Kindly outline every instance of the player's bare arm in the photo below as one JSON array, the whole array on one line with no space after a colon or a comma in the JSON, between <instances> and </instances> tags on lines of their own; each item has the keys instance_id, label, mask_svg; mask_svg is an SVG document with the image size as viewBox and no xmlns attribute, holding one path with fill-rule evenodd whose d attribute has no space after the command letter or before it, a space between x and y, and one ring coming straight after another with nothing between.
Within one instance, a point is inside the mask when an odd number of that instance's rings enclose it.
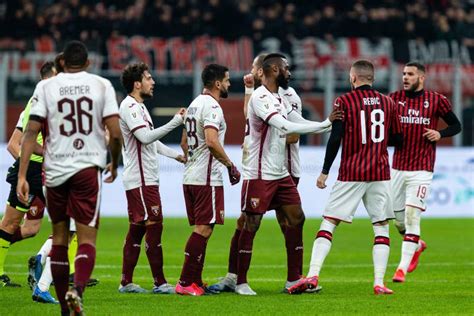
<instances>
[{"instance_id":1,"label":"player's bare arm","mask_svg":"<svg viewBox=\"0 0 474 316\"><path fill-rule=\"evenodd\" d=\"M225 152L219 141L218 135L218 131L212 128L205 128L205 136L206 144L209 150L213 156L215 158L225 166L227 167L231 184L233 185L237 184L240 180L240 173Z\"/></svg>"},{"instance_id":2,"label":"player's bare arm","mask_svg":"<svg viewBox=\"0 0 474 316\"><path fill-rule=\"evenodd\" d=\"M8 142L7 147L8 152L10 153L15 160L19 158L20 151L21 145L21 139L23 135L23 133L17 128L15 128Z\"/></svg>"},{"instance_id":3,"label":"player's bare arm","mask_svg":"<svg viewBox=\"0 0 474 316\"><path fill-rule=\"evenodd\" d=\"M248 103L253 92L255 83L254 76L251 72L243 77L244 84L245 86L244 105L243 110L245 118L247 115Z\"/></svg>"},{"instance_id":4,"label":"player's bare arm","mask_svg":"<svg viewBox=\"0 0 474 316\"><path fill-rule=\"evenodd\" d=\"M111 162L107 165L105 170L106 174L110 172L110 176L103 181L107 183L112 183L116 179L117 175L117 171L122 143L123 142L122 137L119 126L119 122L118 117L114 116L105 119L104 123L106 127L109 132L109 142L108 144L111 155Z\"/></svg>"},{"instance_id":5,"label":"player's bare arm","mask_svg":"<svg viewBox=\"0 0 474 316\"><path fill-rule=\"evenodd\" d=\"M20 158L20 163L18 175L17 192L18 198L23 204L28 204L29 190L29 185L26 179L27 172L31 156L34 151L35 145L37 144L36 140L39 132L40 132L42 124L38 121L30 119L23 137L23 140L21 146L21 150L22 154Z\"/></svg>"},{"instance_id":6,"label":"player's bare arm","mask_svg":"<svg viewBox=\"0 0 474 316\"><path fill-rule=\"evenodd\" d=\"M180 146L183 152L183 154L186 158L188 156L189 148L187 140L187 135L186 130L187 129L183 128L182 135L181 139Z\"/></svg>"}]
</instances>

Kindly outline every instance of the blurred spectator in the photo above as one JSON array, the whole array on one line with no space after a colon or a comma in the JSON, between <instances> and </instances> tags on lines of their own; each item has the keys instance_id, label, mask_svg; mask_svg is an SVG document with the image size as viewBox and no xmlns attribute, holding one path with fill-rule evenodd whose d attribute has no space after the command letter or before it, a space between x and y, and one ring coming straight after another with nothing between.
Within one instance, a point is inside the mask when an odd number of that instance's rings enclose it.
<instances>
[{"instance_id":1,"label":"blurred spectator","mask_svg":"<svg viewBox=\"0 0 474 316\"><path fill-rule=\"evenodd\" d=\"M48 35L59 41L77 38L87 41L102 41L112 34L130 36L138 34L147 36L168 37L179 36L190 38L201 35L219 36L229 40L242 36L249 36L256 40L268 37L276 37L284 40L314 36L330 40L337 37L366 37L374 39L382 37L391 37L397 39L419 38L429 41L438 39L459 40L471 46L474 39L473 0L331 0L306 2L304 6L297 0L127 0L120 1L104 0L5 0L0 2L0 37L29 38Z\"/></svg>"}]
</instances>

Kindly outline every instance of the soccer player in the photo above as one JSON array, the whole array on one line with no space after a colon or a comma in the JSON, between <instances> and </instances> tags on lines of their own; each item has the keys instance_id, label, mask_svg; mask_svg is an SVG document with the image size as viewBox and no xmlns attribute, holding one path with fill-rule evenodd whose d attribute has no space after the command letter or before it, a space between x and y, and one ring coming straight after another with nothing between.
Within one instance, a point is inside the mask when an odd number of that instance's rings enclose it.
<instances>
[{"instance_id":1,"label":"soccer player","mask_svg":"<svg viewBox=\"0 0 474 316\"><path fill-rule=\"evenodd\" d=\"M34 93L29 123L25 133L21 149L20 167L18 176L17 193L23 203L29 203L29 184L26 178L26 173L37 135L43 123L48 128L45 137L46 146L44 158L46 197L49 212L53 225L53 243L51 257L51 268L57 295L61 305L61 313L67 315L69 311L81 315L83 311L82 302L82 295L94 267L96 252L95 246L98 226L102 171L104 167L111 174L104 181L108 183L114 181L117 175L118 160L122 143L118 119L118 108L114 90L109 80L86 72L89 63L87 49L83 43L78 41L71 41L65 46L63 64L65 72L47 80L39 82ZM69 264L68 260L69 220L70 216L76 222L79 246L75 260L75 269L74 286L68 290ZM107 150L105 136L105 125L110 135L111 163L106 166Z\"/></svg>"},{"instance_id":2,"label":"soccer player","mask_svg":"<svg viewBox=\"0 0 474 316\"><path fill-rule=\"evenodd\" d=\"M390 129L394 134L394 142L399 145L401 141L400 129L397 112L394 102L388 97L380 93L372 88L374 77L374 65L368 61L360 60L354 63L350 70L350 82L353 90L337 98L334 103L334 107L344 110L344 119L335 121L333 125L331 135L327 145L323 169L317 180L317 188L325 189L329 172L342 142L342 154L338 180L332 190L323 215L323 220L313 245L310 267L307 277L289 289L290 293L298 293L308 288L315 288L318 283L320 271L324 261L330 250L335 229L341 221L351 223L358 205L362 199L371 220L375 236L373 250L374 276L374 294L390 294L394 292L384 286L384 278L390 250L389 229L388 220L395 217L391 209L390 186L390 173L387 147Z\"/></svg>"},{"instance_id":3,"label":"soccer player","mask_svg":"<svg viewBox=\"0 0 474 316\"><path fill-rule=\"evenodd\" d=\"M27 176L31 186L31 190L30 203L22 203L18 198L16 192L17 179L19 163L21 138L28 122L33 99L32 97L22 113L8 144L7 149L16 160L14 164L9 168L7 176L7 182L11 184L11 188L4 215L0 224L0 287L20 287L20 284L13 283L4 271L4 264L10 245L23 239L35 236L40 228L44 210L44 198L42 190L42 179L41 172L43 157L42 158L43 148L42 150L43 139L42 134L38 135L34 149L35 154L32 154ZM40 75L42 80L54 76L56 72L53 61L44 63L40 69ZM20 225L23 218L25 218L24 224Z\"/></svg>"},{"instance_id":4,"label":"soccer player","mask_svg":"<svg viewBox=\"0 0 474 316\"><path fill-rule=\"evenodd\" d=\"M239 237L238 246L237 282L235 292L242 295L256 295L247 282L247 272L249 268L252 254L253 240L258 229L263 215L267 210L278 209L284 216L289 228L285 234L287 248L295 250L291 257L291 262L288 282L298 281L300 277L299 271L301 266L303 250L302 237L302 231L304 220L304 215L296 186L289 173L286 164L286 135L295 133L299 134L319 132L332 125L330 119L321 123L304 120L297 112L291 109L286 100L279 93L279 88L287 89L290 77L289 65L284 55L278 54L269 54L263 60L262 68L263 72L262 85L252 93L247 110L247 123L243 149L243 170L244 182L242 188L242 210L245 214L245 223Z\"/></svg>"},{"instance_id":5,"label":"soccer player","mask_svg":"<svg viewBox=\"0 0 474 316\"><path fill-rule=\"evenodd\" d=\"M399 109L401 126L405 141L403 147L395 149L393 158L392 173L392 183L393 208L396 217L395 224L403 238L401 260L393 277L393 282L404 282L407 272L413 272L417 266L420 254L426 249L426 243L420 239L420 223L421 215L426 209L426 202L428 198L434 169L436 149L436 142L442 138L454 136L461 131L461 123L452 110L451 104L445 96L433 91L424 91L424 82L426 77L424 65L417 62L410 62L403 68L403 90L389 94ZM449 125L445 129L438 131L437 126L440 117Z\"/></svg>"},{"instance_id":6,"label":"soccer player","mask_svg":"<svg viewBox=\"0 0 474 316\"><path fill-rule=\"evenodd\" d=\"M151 117L143 101L152 97L155 83L146 64L140 62L128 65L124 70L121 77L122 84L128 95L120 104L120 127L124 141L122 153L124 163L123 180L128 204L129 226L123 249L122 279L119 288L119 293L143 293L148 292L138 285L133 283L133 272L139 257L142 239L145 235L146 252L154 281L152 293L163 294L174 294L174 286L167 283L163 271L163 256L161 240L163 225L163 214L159 190L159 169L157 157L157 152L184 163L184 157L158 140L177 127L182 125L185 109L181 109L169 123L159 128L154 129Z\"/></svg>"},{"instance_id":7,"label":"soccer player","mask_svg":"<svg viewBox=\"0 0 474 316\"><path fill-rule=\"evenodd\" d=\"M189 224L195 227L187 242L185 249L185 258L179 282L176 286L176 294L200 296L206 292L202 280L202 274L204 263L207 243L216 224L220 225L224 224L224 194L221 168L223 164L227 168L230 182L233 186L240 181L240 173L227 155L223 147L226 128L226 124L221 106L219 104L220 99L227 97L230 84L228 67L215 64L209 64L203 70L201 76L204 87L203 94L197 96L189 106L185 118L185 126L182 143L187 145L187 161L184 174L183 188Z\"/></svg>"},{"instance_id":8,"label":"soccer player","mask_svg":"<svg viewBox=\"0 0 474 316\"><path fill-rule=\"evenodd\" d=\"M210 290L218 292L234 292L237 279L238 242L245 220L245 216L243 212L237 221L237 226L231 241L228 266L228 273L217 283L209 287ZM266 54L260 54L253 61L251 72L243 77L244 84L245 86L244 109L244 115L247 116L248 103L252 94L256 88L260 87L262 83L263 72L262 65ZM296 185L298 184L300 175L299 152L299 134L287 135L287 158L285 162L291 176ZM280 87L279 94L289 102L286 103L300 115L302 114L302 105L301 100L294 89L290 87L285 90ZM294 264L292 258L295 250L289 245L286 247L288 272L287 279L292 279L291 273L297 270L289 267ZM287 230L288 226L285 217L279 209L276 209L276 214L281 230L284 235L287 233L291 236L291 232ZM298 276L302 274L302 261L296 263L299 265ZM284 291L295 283L287 281L284 288Z\"/></svg>"}]
</instances>

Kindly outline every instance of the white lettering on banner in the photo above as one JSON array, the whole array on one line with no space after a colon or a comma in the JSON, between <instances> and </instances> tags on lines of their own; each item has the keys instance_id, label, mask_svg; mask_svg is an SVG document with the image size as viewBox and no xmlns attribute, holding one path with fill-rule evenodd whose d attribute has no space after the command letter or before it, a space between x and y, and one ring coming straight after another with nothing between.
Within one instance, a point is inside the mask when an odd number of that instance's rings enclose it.
<instances>
[{"instance_id":1,"label":"white lettering on banner","mask_svg":"<svg viewBox=\"0 0 474 316\"><path fill-rule=\"evenodd\" d=\"M474 148L438 147L434 174L426 211L423 216L444 217L474 217ZM321 170L323 163L325 151L325 147L308 147L302 146L300 152L302 175L298 188L307 217L321 217L323 210L336 179L340 158L337 157L331 171L327 182L328 188L321 190L316 188L315 181ZM186 217L182 185L183 167L173 160L160 155L160 193L162 200L162 208L164 217ZM101 216L127 216L126 199L121 178L122 170L119 170L119 177L111 184L102 185ZM232 187L228 182L224 180L225 192L225 205L226 217L238 217L240 213L240 204L241 184ZM6 149L6 144L0 144L0 173L5 176L13 161ZM242 152L240 146L226 146L226 151L232 161L240 163ZM10 186L3 183L0 187L0 198L5 202L9 194ZM355 216L367 217L362 202ZM178 145L173 145L173 149L180 150ZM265 216L274 216L274 212L270 212ZM241 168L240 164L236 167Z\"/></svg>"}]
</instances>

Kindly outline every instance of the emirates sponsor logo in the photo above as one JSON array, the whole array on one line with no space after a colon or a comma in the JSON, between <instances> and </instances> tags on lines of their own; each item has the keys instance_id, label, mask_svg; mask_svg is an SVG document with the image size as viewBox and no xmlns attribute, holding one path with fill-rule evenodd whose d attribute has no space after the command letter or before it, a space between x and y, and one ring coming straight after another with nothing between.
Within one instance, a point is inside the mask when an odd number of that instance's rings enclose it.
<instances>
[{"instance_id":1,"label":"emirates sponsor logo","mask_svg":"<svg viewBox=\"0 0 474 316\"><path fill-rule=\"evenodd\" d=\"M400 122L403 124L415 124L430 125L432 119L421 116L420 117L420 112L419 110L409 109L408 111L408 115L406 116L400 116Z\"/></svg>"}]
</instances>

